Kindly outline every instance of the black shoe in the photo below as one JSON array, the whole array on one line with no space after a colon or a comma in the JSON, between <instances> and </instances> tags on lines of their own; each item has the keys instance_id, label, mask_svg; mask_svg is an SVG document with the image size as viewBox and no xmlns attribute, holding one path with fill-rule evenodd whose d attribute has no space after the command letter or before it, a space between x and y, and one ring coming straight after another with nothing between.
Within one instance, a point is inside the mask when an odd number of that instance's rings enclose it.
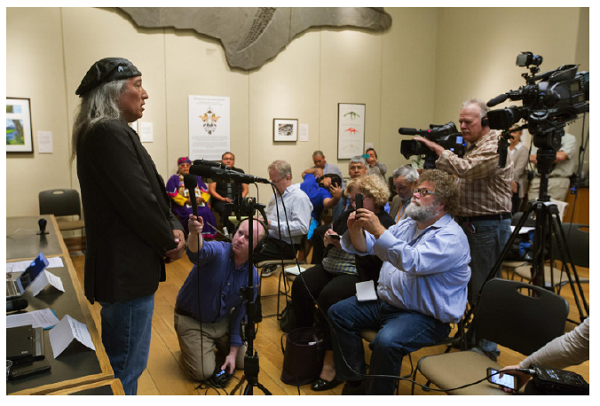
<instances>
[{"instance_id":1,"label":"black shoe","mask_svg":"<svg viewBox=\"0 0 600 406\"><path fill-rule=\"evenodd\" d=\"M319 378L320 379L318 379L312 383L311 388L313 391L323 391L335 388L336 387L342 383L343 382L335 379L331 381L327 381Z\"/></svg>"},{"instance_id":2,"label":"black shoe","mask_svg":"<svg viewBox=\"0 0 600 406\"><path fill-rule=\"evenodd\" d=\"M274 274L277 269L277 266L275 265L271 265L264 267L261 273L261 277L264 278L268 277Z\"/></svg>"},{"instance_id":3,"label":"black shoe","mask_svg":"<svg viewBox=\"0 0 600 406\"><path fill-rule=\"evenodd\" d=\"M342 391L342 395L365 395L366 393L366 379L364 379L360 381L347 381Z\"/></svg>"}]
</instances>

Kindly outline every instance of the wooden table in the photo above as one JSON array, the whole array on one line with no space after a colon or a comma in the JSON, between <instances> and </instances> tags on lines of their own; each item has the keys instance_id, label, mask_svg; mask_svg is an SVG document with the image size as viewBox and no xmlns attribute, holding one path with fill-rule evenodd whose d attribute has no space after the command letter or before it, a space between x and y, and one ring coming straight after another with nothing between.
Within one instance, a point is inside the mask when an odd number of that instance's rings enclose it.
<instances>
[{"instance_id":1,"label":"wooden table","mask_svg":"<svg viewBox=\"0 0 600 406\"><path fill-rule=\"evenodd\" d=\"M92 317L87 299L85 297L69 255L54 217L45 215L38 217L7 218L7 258L9 262L32 260L42 251L47 258L60 257L65 265L59 268L49 268L48 271L61 278L65 292L61 292L49 285L35 297L28 291L23 296L29 303L27 311L49 308L53 309L60 321L67 314L86 325L97 351L86 349L81 346L70 346L55 360L50 343L48 330L44 331L46 359L51 363L51 371L18 380L8 381L6 386L7 394L57 394L61 393L84 394L90 389L104 388L105 393L109 386L113 394L122 394L120 383L115 387L113 371L102 343L99 331ZM50 234L43 236L38 235L39 229L37 223L40 217L48 219L47 230Z\"/></svg>"}]
</instances>

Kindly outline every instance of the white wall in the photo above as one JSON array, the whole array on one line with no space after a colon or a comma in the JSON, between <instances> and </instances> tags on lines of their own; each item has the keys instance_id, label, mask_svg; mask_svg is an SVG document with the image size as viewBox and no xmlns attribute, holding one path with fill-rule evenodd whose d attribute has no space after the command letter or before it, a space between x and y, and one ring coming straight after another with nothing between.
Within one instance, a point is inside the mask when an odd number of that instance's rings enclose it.
<instances>
[{"instance_id":1,"label":"white wall","mask_svg":"<svg viewBox=\"0 0 600 406\"><path fill-rule=\"evenodd\" d=\"M522 85L521 71L513 64L518 53L527 50L544 56L543 70L551 70L564 63L579 63L588 68L589 46L588 10L576 8L499 9L481 8L385 8L392 16L392 27L382 34L363 30L313 29L300 35L281 53L258 70L249 72L229 69L218 41L187 31L136 28L125 14L111 8L7 8L7 55L7 96L30 98L34 137L34 154L8 154L6 164L7 216L37 215L38 211L37 195L39 191L54 188L79 188L75 171L69 164L71 128L78 102L75 90L93 62L106 56L120 56L130 59L143 73L144 85L150 96L142 121L153 122L154 142L145 144L163 177L168 178L176 169L176 157L188 154L187 95L227 96L231 98L231 149L236 155L237 165L253 175L267 177L267 165L275 159L285 159L291 163L295 182L300 180L300 171L312 165L311 157L313 150L323 150L329 163L338 164L346 174L348 160L337 161L337 103L366 103L366 142L371 142L390 171L407 161L399 154L401 136L396 132L399 127L425 128L428 124L456 121L460 101L473 96L487 99ZM294 118L309 126L309 141L274 145L272 138L272 118ZM36 131L52 131L54 139L54 154L38 154ZM269 190L261 185L260 201L267 202Z\"/></svg>"}]
</instances>

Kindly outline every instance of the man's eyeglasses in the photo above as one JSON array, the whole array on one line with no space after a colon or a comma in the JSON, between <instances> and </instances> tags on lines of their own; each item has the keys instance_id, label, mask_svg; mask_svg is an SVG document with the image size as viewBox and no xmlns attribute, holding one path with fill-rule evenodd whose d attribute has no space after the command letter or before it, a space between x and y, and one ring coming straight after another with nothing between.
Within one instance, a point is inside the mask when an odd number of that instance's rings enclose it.
<instances>
[{"instance_id":1,"label":"man's eyeglasses","mask_svg":"<svg viewBox=\"0 0 600 406\"><path fill-rule=\"evenodd\" d=\"M396 185L398 186L394 186L395 190L398 192L403 192L407 190L408 188L407 186L401 185Z\"/></svg>"},{"instance_id":2,"label":"man's eyeglasses","mask_svg":"<svg viewBox=\"0 0 600 406\"><path fill-rule=\"evenodd\" d=\"M430 191L425 188L417 188L413 190L413 194L417 193L420 194L421 197L425 197L427 194L434 195L436 194L432 191Z\"/></svg>"}]
</instances>

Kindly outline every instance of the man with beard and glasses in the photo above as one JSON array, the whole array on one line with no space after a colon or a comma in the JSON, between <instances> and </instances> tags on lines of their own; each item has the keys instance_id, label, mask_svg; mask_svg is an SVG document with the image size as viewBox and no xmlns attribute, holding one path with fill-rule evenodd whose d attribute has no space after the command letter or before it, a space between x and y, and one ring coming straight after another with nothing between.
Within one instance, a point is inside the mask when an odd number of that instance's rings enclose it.
<instances>
[{"instance_id":1,"label":"man with beard and glasses","mask_svg":"<svg viewBox=\"0 0 600 406\"><path fill-rule=\"evenodd\" d=\"M328 312L332 327L336 379L347 381L342 394L392 394L399 375L403 356L447 337L451 329L449 324L459 322L465 310L467 301L467 285L471 275L469 245L464 232L452 217L458 209L458 186L450 175L439 170L425 170L421 175L407 211L408 217L386 230L372 212L361 208L348 217L348 230L341 239L343 250L360 255L377 255L383 262L377 286L377 300L362 301L353 296L333 305ZM361 333L362 329L375 329L379 331L371 344L372 354L367 378Z\"/></svg>"}]
</instances>

